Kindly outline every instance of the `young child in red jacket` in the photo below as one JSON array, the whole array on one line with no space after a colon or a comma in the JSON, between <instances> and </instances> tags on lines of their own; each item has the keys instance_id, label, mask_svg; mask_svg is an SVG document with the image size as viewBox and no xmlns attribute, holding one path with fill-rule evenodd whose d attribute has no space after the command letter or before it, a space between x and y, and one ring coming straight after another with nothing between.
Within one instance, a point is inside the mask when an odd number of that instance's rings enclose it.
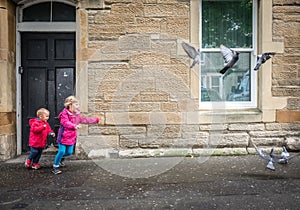
<instances>
[{"instance_id":1,"label":"young child in red jacket","mask_svg":"<svg viewBox=\"0 0 300 210\"><path fill-rule=\"evenodd\" d=\"M39 161L42 154L43 150L46 146L48 134L55 138L55 134L51 128L47 121L49 118L50 113L47 109L43 108L41 108L37 110L37 118L33 118L29 120L30 130L29 144L30 148L30 153L25 162L25 167L28 168L36 169L36 170L41 168Z\"/></svg>"}]
</instances>

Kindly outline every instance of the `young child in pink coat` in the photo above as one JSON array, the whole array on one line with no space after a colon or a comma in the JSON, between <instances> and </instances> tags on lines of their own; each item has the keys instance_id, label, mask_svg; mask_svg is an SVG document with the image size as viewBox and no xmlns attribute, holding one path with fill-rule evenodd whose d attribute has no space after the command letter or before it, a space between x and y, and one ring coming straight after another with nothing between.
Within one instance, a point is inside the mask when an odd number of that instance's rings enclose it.
<instances>
[{"instance_id":1,"label":"young child in pink coat","mask_svg":"<svg viewBox=\"0 0 300 210\"><path fill-rule=\"evenodd\" d=\"M42 109L37 110L37 118L33 118L29 120L30 130L29 144L30 148L30 153L25 162L25 167L28 168L38 169L41 168L39 161L42 154L44 148L46 147L48 134L55 138L55 134L53 131L47 121L49 118L50 112L46 109L44 108L40 108Z\"/></svg>"},{"instance_id":2,"label":"young child in pink coat","mask_svg":"<svg viewBox=\"0 0 300 210\"><path fill-rule=\"evenodd\" d=\"M52 173L57 174L63 173L59 168L59 167L64 165L63 161L65 157L71 155L73 152L74 146L76 142L77 135L77 131L80 127L79 123L86 124L90 124L99 123L99 118L88 118L80 115L79 102L74 96L70 96L65 99L64 107L65 107L58 117L60 121L60 127L58 133L57 139L58 147L58 151L54 161Z\"/></svg>"}]
</instances>

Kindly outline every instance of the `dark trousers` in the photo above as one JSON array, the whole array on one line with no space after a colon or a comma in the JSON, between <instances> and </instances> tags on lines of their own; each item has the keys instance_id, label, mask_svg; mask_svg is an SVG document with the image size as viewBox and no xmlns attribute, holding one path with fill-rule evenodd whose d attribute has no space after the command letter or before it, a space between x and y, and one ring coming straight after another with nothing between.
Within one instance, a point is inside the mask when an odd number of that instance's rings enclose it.
<instances>
[{"instance_id":1,"label":"dark trousers","mask_svg":"<svg viewBox=\"0 0 300 210\"><path fill-rule=\"evenodd\" d=\"M38 148L30 147L30 153L27 159L32 160L33 163L38 163L42 154L43 150L43 148Z\"/></svg>"}]
</instances>

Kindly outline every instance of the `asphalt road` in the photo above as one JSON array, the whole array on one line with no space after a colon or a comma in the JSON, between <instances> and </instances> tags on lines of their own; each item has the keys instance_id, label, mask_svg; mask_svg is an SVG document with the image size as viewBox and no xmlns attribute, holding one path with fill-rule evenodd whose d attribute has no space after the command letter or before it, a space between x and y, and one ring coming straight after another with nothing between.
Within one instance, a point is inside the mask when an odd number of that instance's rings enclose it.
<instances>
[{"instance_id":1,"label":"asphalt road","mask_svg":"<svg viewBox=\"0 0 300 210\"><path fill-rule=\"evenodd\" d=\"M246 156L194 157L178 158L174 157L166 158L112 159L93 161L86 161L72 160L66 161L67 166L62 169L64 173L57 175L51 174L51 168L53 157L43 157L41 161L43 168L39 170L25 169L23 163L25 156L15 160L0 163L0 209L128 209L273 209L300 209L300 155L291 160L288 165L276 165L276 170L272 171L265 168L266 162L255 155Z\"/></svg>"}]
</instances>

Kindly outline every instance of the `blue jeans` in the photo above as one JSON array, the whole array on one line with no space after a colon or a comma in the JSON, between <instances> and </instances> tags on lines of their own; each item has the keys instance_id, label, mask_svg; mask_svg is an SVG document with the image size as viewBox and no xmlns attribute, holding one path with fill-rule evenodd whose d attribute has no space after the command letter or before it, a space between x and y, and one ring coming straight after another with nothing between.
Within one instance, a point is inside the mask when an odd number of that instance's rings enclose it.
<instances>
[{"instance_id":1,"label":"blue jeans","mask_svg":"<svg viewBox=\"0 0 300 210\"><path fill-rule=\"evenodd\" d=\"M38 148L30 147L30 153L27 159L32 160L32 163L38 163L42 154L43 150L43 148Z\"/></svg>"},{"instance_id":2,"label":"blue jeans","mask_svg":"<svg viewBox=\"0 0 300 210\"><path fill-rule=\"evenodd\" d=\"M70 145L58 144L58 151L55 158L54 162L53 167L59 167L61 161L63 157L65 157L71 155L73 153L74 145Z\"/></svg>"}]
</instances>

